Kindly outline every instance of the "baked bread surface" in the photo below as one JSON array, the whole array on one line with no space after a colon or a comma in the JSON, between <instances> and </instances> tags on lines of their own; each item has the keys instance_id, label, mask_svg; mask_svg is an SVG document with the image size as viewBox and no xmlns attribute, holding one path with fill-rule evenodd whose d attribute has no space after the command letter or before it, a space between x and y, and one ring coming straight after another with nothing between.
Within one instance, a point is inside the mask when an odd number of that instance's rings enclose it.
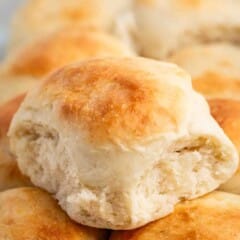
<instances>
[{"instance_id":1,"label":"baked bread surface","mask_svg":"<svg viewBox=\"0 0 240 240\"><path fill-rule=\"evenodd\" d=\"M234 240L238 240L240 236L239 230L240 224L239 220L240 214L240 196L238 195L221 192L214 192L200 198L190 201L188 201L178 204L172 214L164 218L151 223L139 229L127 231L116 231L112 233L110 240L161 240L191 240L195 239L202 240L224 240L229 239Z\"/></svg>"},{"instance_id":2,"label":"baked bread surface","mask_svg":"<svg viewBox=\"0 0 240 240\"><path fill-rule=\"evenodd\" d=\"M9 190L0 193L0 239L5 240L26 240L24 239L33 240L41 239L52 240L107 240L107 234L105 230L91 228L77 224L70 220L68 216L61 210L56 201L52 196L44 191L37 188L27 187L29 188L21 188Z\"/></svg>"},{"instance_id":3,"label":"baked bread surface","mask_svg":"<svg viewBox=\"0 0 240 240\"><path fill-rule=\"evenodd\" d=\"M23 173L30 177L34 184L42 187L55 194L61 205L67 212L71 218L83 224L100 228L123 229L134 228L169 214L177 202L184 198L191 199L202 195L213 190L232 176L238 165L238 155L236 149L211 116L206 101L192 89L190 76L175 65L142 58L106 58L89 60L64 67L51 74L28 94L12 122L9 133L12 149L16 155L19 166Z\"/></svg>"}]
</instances>

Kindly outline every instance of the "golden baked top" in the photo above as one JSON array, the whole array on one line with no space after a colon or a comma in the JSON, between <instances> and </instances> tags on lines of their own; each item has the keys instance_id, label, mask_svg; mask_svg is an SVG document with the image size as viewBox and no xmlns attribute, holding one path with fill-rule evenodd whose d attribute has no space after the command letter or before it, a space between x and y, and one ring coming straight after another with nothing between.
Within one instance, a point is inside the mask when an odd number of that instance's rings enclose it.
<instances>
[{"instance_id":1,"label":"golden baked top","mask_svg":"<svg viewBox=\"0 0 240 240\"><path fill-rule=\"evenodd\" d=\"M186 107L187 96L184 91L191 91L191 85L189 77L180 69L173 65L165 63L160 63L156 61L139 58L132 59L128 58L117 59L111 58L103 59L90 60L86 62L69 66L59 70L49 76L42 86L39 94L42 98L51 99L52 102L56 101L60 104L59 111L61 115L64 119L76 122L82 126L90 135L94 141L103 141L107 139L125 141L147 137L157 134L170 131L177 131L179 124L184 117L184 111Z\"/></svg>"}]
</instances>

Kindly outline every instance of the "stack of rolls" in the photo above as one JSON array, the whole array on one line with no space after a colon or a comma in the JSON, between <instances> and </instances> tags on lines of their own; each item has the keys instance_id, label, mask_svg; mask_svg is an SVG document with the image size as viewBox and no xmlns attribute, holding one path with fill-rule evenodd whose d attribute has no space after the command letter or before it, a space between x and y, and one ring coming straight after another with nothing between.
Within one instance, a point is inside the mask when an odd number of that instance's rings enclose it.
<instances>
[{"instance_id":1,"label":"stack of rolls","mask_svg":"<svg viewBox=\"0 0 240 240\"><path fill-rule=\"evenodd\" d=\"M18 185L17 181L13 181L15 172L18 174L18 170L12 170L16 168L14 157L10 152L8 141L6 134L12 117L17 110L24 97L18 96L23 94L30 89L47 74L56 69L68 63L76 61L80 61L88 58L92 58L97 56L101 57L114 56L130 56L135 54L123 44L106 33L93 29L87 29L82 33L79 28L71 28L58 30L44 36L20 48L16 51L8 56L4 62L2 63L0 75L0 90L1 94L0 99L1 106L0 107L1 112L0 125L0 171L6 172L2 176L2 180L0 184L0 189L11 186L13 187ZM11 179L4 177L7 173L10 174ZM19 179L21 183L23 181ZM14 182L8 182L9 180Z\"/></svg>"},{"instance_id":2,"label":"stack of rolls","mask_svg":"<svg viewBox=\"0 0 240 240\"><path fill-rule=\"evenodd\" d=\"M29 239L134 240L156 239L163 240L207 240L240 240L240 203L239 164L240 138L238 132L240 128L240 88L239 51L240 1L192 0L126 0L122 1L96 0L69 1L43 0L28 0L14 16L8 54L0 65L0 238L11 240Z\"/></svg>"},{"instance_id":3,"label":"stack of rolls","mask_svg":"<svg viewBox=\"0 0 240 240\"><path fill-rule=\"evenodd\" d=\"M7 133L8 129L13 116L21 104L25 96L25 92L29 90L47 74L67 64L77 61L82 61L89 58L113 56L135 56L134 52L118 40L109 34L92 25L88 27L84 26L59 25L46 31L40 31L41 24L32 28L33 33L25 27L21 28L16 27L16 39L12 41L11 51L1 65L0 75L0 171L0 216L0 238L9 240L32 239L45 239L52 240L56 239L63 240L67 239L96 240L104 240L108 238L108 231L97 229L74 223L58 205L56 201L49 193L43 191L36 187L25 188L32 185L31 179L20 171L14 154L10 151L9 140ZM25 25L35 23L30 20L28 22L23 13L21 13ZM26 8L38 3L35 1L29 1ZM57 3L55 5L59 5L59 11L64 9L64 5ZM42 20L47 20L46 16L42 15ZM13 190L7 190L11 188L18 188ZM21 22L15 21L14 25ZM28 35L23 31L27 30ZM35 29L39 34L35 34ZM17 33L21 30L21 34Z\"/></svg>"}]
</instances>

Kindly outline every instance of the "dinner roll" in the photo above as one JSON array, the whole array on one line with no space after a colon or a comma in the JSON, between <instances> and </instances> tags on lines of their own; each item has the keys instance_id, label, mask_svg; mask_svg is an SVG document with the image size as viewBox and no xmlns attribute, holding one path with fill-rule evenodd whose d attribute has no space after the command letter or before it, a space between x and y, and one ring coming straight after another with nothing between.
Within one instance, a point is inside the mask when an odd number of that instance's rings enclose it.
<instances>
[{"instance_id":1,"label":"dinner roll","mask_svg":"<svg viewBox=\"0 0 240 240\"><path fill-rule=\"evenodd\" d=\"M78 26L95 27L111 33L114 27L114 22L121 19L124 14L130 7L131 0L76 0L28 0L18 11L12 22L12 29L11 44L13 48L20 45L24 42L41 34L67 26Z\"/></svg>"},{"instance_id":2,"label":"dinner roll","mask_svg":"<svg viewBox=\"0 0 240 240\"><path fill-rule=\"evenodd\" d=\"M177 64L183 68L191 74L194 88L198 91L204 95L209 98L231 98L240 99L240 48L229 44L212 44L208 45L201 45L190 47L180 50L168 60Z\"/></svg>"},{"instance_id":3,"label":"dinner roll","mask_svg":"<svg viewBox=\"0 0 240 240\"><path fill-rule=\"evenodd\" d=\"M227 99L212 99L208 101L210 102L209 103L212 115L223 129L224 131L232 141L236 147L239 153L240 153L240 133L239 135L240 129L240 101ZM232 178L224 184L221 187L222 190L229 192L240 194L240 168L238 168L238 170Z\"/></svg>"},{"instance_id":4,"label":"dinner roll","mask_svg":"<svg viewBox=\"0 0 240 240\"><path fill-rule=\"evenodd\" d=\"M29 179L21 174L17 165L17 163L13 155L11 154L9 146L9 140L7 136L7 132L11 121L14 114L17 110L19 107L25 96L26 95L21 95L0 106L0 191L10 188L22 186L26 186L31 185Z\"/></svg>"},{"instance_id":5,"label":"dinner roll","mask_svg":"<svg viewBox=\"0 0 240 240\"><path fill-rule=\"evenodd\" d=\"M33 87L37 81L46 74L55 69L69 63L80 60L84 60L89 58L111 56L128 56L133 55L133 52L120 42L108 34L95 30L87 30L81 31L81 28L65 28L43 36L37 40L34 40L31 44L27 44L9 56L1 70L0 77L0 92L3 93L0 97L0 102L5 101Z\"/></svg>"},{"instance_id":6,"label":"dinner roll","mask_svg":"<svg viewBox=\"0 0 240 240\"><path fill-rule=\"evenodd\" d=\"M236 42L240 42L240 17L239 13L240 5L240 0L210 0L155 0L135 0L135 7L136 35L136 42L140 47L142 55L145 56L160 59L170 55L181 48L199 43L216 42L225 41Z\"/></svg>"},{"instance_id":7,"label":"dinner roll","mask_svg":"<svg viewBox=\"0 0 240 240\"><path fill-rule=\"evenodd\" d=\"M20 188L6 191L0 193L0 239L5 240L45 240L99 240L107 240L106 231L104 230L95 229L79 225L71 221L58 205L56 201L47 193L37 188Z\"/></svg>"},{"instance_id":8,"label":"dinner roll","mask_svg":"<svg viewBox=\"0 0 240 240\"><path fill-rule=\"evenodd\" d=\"M201 198L181 203L177 205L174 212L170 215L164 218L149 224L139 229L128 231L116 231L112 233L110 240L188 240L228 240L226 239L237 240L240 238L240 196L228 193L220 192L214 192Z\"/></svg>"},{"instance_id":9,"label":"dinner roll","mask_svg":"<svg viewBox=\"0 0 240 240\"><path fill-rule=\"evenodd\" d=\"M115 58L95 59L64 67L49 76L28 94L13 120L9 132L12 149L16 155L21 170L37 185L55 194L61 205L73 219L80 223L95 227L115 229L128 229L140 226L169 214L180 199L192 199L213 190L232 176L238 166L238 154L232 144L211 116L206 101L192 89L189 75L175 65L137 57L135 58Z\"/></svg>"}]
</instances>

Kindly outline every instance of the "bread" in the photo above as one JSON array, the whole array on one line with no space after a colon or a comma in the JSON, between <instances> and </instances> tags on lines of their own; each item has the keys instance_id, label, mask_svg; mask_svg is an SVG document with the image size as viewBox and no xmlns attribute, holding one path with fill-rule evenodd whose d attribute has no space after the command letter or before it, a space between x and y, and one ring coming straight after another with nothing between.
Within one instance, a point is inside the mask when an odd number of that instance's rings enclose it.
<instances>
[{"instance_id":1,"label":"bread","mask_svg":"<svg viewBox=\"0 0 240 240\"><path fill-rule=\"evenodd\" d=\"M25 42L35 37L41 36L41 34L64 27L72 26L76 27L77 26L95 27L112 33L114 22L118 20L130 6L130 0L78 0L37 0L28 0L16 14L13 20L12 26L11 47L15 48Z\"/></svg>"},{"instance_id":2,"label":"bread","mask_svg":"<svg viewBox=\"0 0 240 240\"><path fill-rule=\"evenodd\" d=\"M178 51L170 58L168 60L177 64L183 68L191 74L193 80L193 84L194 88L208 98L227 98L240 99L240 48L229 44L216 44L200 45L183 49Z\"/></svg>"},{"instance_id":3,"label":"bread","mask_svg":"<svg viewBox=\"0 0 240 240\"><path fill-rule=\"evenodd\" d=\"M176 206L174 213L164 218L149 224L139 229L128 231L116 231L112 233L110 240L165 240L227 240L225 239L237 240L240 238L240 234L239 230L240 226L240 196L233 194L221 192L214 192L201 198L181 203Z\"/></svg>"},{"instance_id":4,"label":"bread","mask_svg":"<svg viewBox=\"0 0 240 240\"><path fill-rule=\"evenodd\" d=\"M79 225L71 221L58 205L56 201L47 193L37 188L20 188L6 191L0 193L0 239L5 240L35 240L39 239L54 240L103 240L107 239L106 232L105 230L99 230Z\"/></svg>"},{"instance_id":5,"label":"bread","mask_svg":"<svg viewBox=\"0 0 240 240\"><path fill-rule=\"evenodd\" d=\"M210 102L209 103L212 115L223 129L224 131L235 145L240 155L240 133L239 135L240 127L240 101L227 99L212 99L208 101ZM229 192L240 194L240 168L238 168L238 170L232 178L228 181L222 185L220 189Z\"/></svg>"},{"instance_id":6,"label":"bread","mask_svg":"<svg viewBox=\"0 0 240 240\"><path fill-rule=\"evenodd\" d=\"M11 188L31 185L29 179L21 174L17 165L17 163L13 155L11 154L9 146L9 140L7 136L7 132L12 118L14 114L17 110L18 109L20 104L24 98L24 95L21 95L0 106L0 191Z\"/></svg>"},{"instance_id":7,"label":"bread","mask_svg":"<svg viewBox=\"0 0 240 240\"><path fill-rule=\"evenodd\" d=\"M135 0L136 3L134 8L136 25L136 42L139 46L141 50L141 55L159 59L163 59L178 50L184 47L194 45L198 43L221 42L226 41L239 43L240 37L240 14L239 16L240 2L237 0L221 0L219 3L219 0L164 0Z\"/></svg>"},{"instance_id":8,"label":"bread","mask_svg":"<svg viewBox=\"0 0 240 240\"><path fill-rule=\"evenodd\" d=\"M134 54L131 50L120 42L109 35L100 31L92 29L93 30L88 30L81 28L65 28L43 36L37 40L34 40L31 44L27 44L23 47L11 54L5 62L0 74L0 92L3 93L0 97L0 102L6 101L15 96L32 88L38 80L46 74L57 68L61 67L66 64L95 57L116 56L129 56Z\"/></svg>"},{"instance_id":9,"label":"bread","mask_svg":"<svg viewBox=\"0 0 240 240\"><path fill-rule=\"evenodd\" d=\"M144 58L107 58L86 61L68 66L53 73L29 93L12 121L9 133L11 145L21 170L37 185L54 194L71 218L80 223L95 227L115 229L128 229L137 227L169 214L177 202L183 198L192 199L213 190L232 176L238 166L238 155L233 145L210 115L208 106L204 99L192 89L190 77L177 66Z\"/></svg>"}]
</instances>

